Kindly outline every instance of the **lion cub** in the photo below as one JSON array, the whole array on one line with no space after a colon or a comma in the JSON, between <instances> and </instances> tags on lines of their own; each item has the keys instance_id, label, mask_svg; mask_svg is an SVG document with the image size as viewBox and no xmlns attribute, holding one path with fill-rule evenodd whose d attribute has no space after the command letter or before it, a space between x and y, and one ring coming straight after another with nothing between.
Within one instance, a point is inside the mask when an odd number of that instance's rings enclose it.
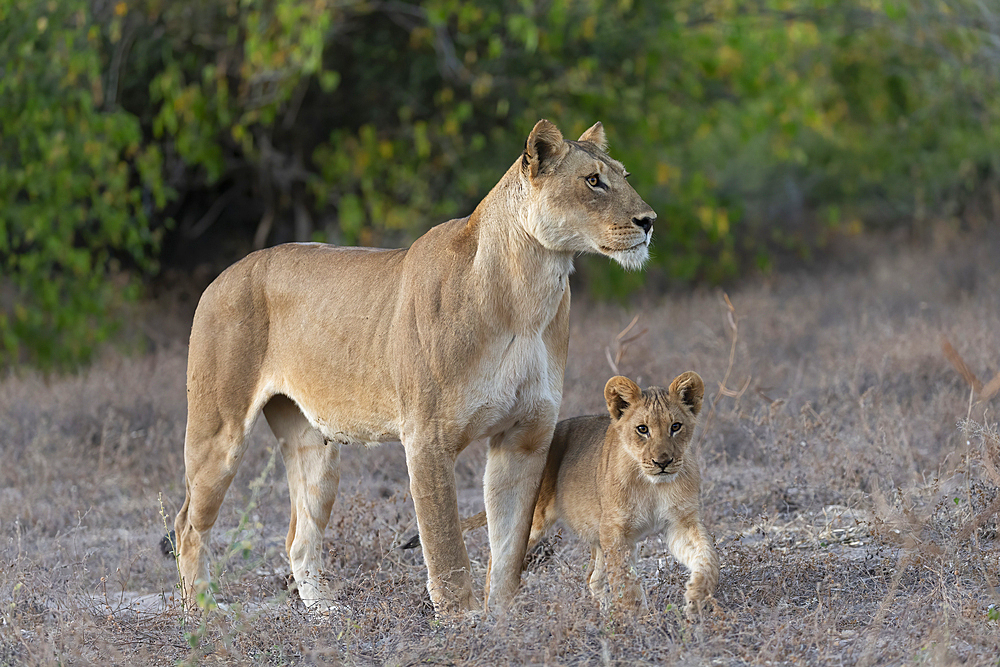
<instances>
[{"instance_id":1,"label":"lion cub","mask_svg":"<svg viewBox=\"0 0 1000 667\"><path fill-rule=\"evenodd\" d=\"M713 593L718 582L719 560L712 540L700 518L700 474L697 462L688 450L702 404L704 384L698 373L686 372L674 379L667 390L655 386L643 391L629 379L619 375L608 380L604 392L609 414L572 418L558 423L550 448L531 527L529 551L558 517L591 546L590 592L605 606L610 603L647 609L646 597L636 571L637 542L651 534L665 531L669 548L674 557L691 570L685 593L687 613L695 612Z\"/></svg>"}]
</instances>

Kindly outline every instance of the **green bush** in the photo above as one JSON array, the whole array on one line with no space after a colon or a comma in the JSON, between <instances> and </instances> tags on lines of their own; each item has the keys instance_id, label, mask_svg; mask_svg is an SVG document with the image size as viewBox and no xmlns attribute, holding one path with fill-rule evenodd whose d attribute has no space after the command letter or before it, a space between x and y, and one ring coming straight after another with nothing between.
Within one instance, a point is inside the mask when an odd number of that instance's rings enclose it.
<instances>
[{"instance_id":1,"label":"green bush","mask_svg":"<svg viewBox=\"0 0 1000 667\"><path fill-rule=\"evenodd\" d=\"M0 249L5 279L0 325L7 358L61 364L85 357L107 333L121 269L154 269L165 216L178 213L175 248L210 229L245 250L286 239L401 246L446 217L467 214L513 161L534 121L546 116L573 137L597 120L605 121L614 154L629 166L635 187L660 214L655 228L652 270L671 280L722 281L748 265L768 268L776 252L814 253L835 237L896 225L919 232L931 219L964 217L1000 191L1000 13L978 0L667 0L548 0L543 2L460 0L344 4L328 0L121 0L92 16L86 0L15 0L0 8L0 205ZM587 270L598 293L615 294L641 287L645 277L593 262ZM239 199L252 202L259 216L238 216L221 204ZM163 208L171 192L178 194L169 212Z\"/></svg>"},{"instance_id":2,"label":"green bush","mask_svg":"<svg viewBox=\"0 0 1000 667\"><path fill-rule=\"evenodd\" d=\"M149 225L149 211L165 203L158 150L144 141L138 121L130 115L115 110L102 81L101 30L90 21L86 3L63 0L44 4L21 0L0 5L0 224L0 259L3 265L0 301L0 354L9 361L25 360L46 367L67 367L86 360L114 328L116 306L135 293L136 285L122 268L150 269L155 265L156 237Z\"/></svg>"},{"instance_id":3,"label":"green bush","mask_svg":"<svg viewBox=\"0 0 1000 667\"><path fill-rule=\"evenodd\" d=\"M554 120L571 136L600 118L609 129L613 153L629 165L636 187L662 215L656 231L655 262L668 276L684 280L721 280L752 258L764 267L775 248L807 253L838 234L852 234L872 225L916 224L929 215L954 214L983 182L996 187L998 117L996 19L973 0L908 3L818 0L617 2L553 0L542 3L448 0L351 5L281 0L270 3L216 3L211 11L183 1L153 20L163 27L165 66L152 79L157 110L153 135L201 170L208 186L223 178L246 166L263 182L265 218L277 220L269 238L374 244L404 244L439 220L468 212L508 166L530 127L541 116ZM611 270L609 283L633 287L637 282ZM193 22L188 18L197 11L213 14Z\"/></svg>"}]
</instances>

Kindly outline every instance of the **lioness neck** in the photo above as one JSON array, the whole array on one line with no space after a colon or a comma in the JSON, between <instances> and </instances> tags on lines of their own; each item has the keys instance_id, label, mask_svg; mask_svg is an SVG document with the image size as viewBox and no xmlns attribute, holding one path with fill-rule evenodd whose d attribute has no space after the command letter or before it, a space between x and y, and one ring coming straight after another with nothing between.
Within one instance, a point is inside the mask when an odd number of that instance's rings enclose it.
<instances>
[{"instance_id":1,"label":"lioness neck","mask_svg":"<svg viewBox=\"0 0 1000 667\"><path fill-rule=\"evenodd\" d=\"M534 225L533 217L546 214L539 198L539 191L532 188L516 162L469 216L468 226L478 240L473 268L482 293L492 307L511 317L511 324L524 333L536 332L548 325L556 313L568 287L568 277L573 269L573 253L546 249L530 232Z\"/></svg>"}]
</instances>

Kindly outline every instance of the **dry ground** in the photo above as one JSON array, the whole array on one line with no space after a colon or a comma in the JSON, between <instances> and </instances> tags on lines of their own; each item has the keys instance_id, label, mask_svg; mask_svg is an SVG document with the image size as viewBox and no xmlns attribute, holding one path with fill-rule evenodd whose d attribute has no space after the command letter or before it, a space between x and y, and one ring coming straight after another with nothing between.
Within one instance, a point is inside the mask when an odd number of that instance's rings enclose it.
<instances>
[{"instance_id":1,"label":"dry ground","mask_svg":"<svg viewBox=\"0 0 1000 667\"><path fill-rule=\"evenodd\" d=\"M184 625L174 596L177 572L157 544L183 499L185 316L152 315L144 325L156 347L143 357L111 354L82 376L47 380L27 373L0 382L0 665L15 664L479 664L997 664L1000 653L997 519L1000 453L997 430L998 397L988 383L1000 370L1000 241L995 234L973 238L943 237L918 249L890 242L891 252L851 249L851 262L747 281L729 290L734 318L720 291L641 296L628 306L593 305L577 291L562 416L603 410L602 389L613 364L643 384L664 384L687 368L700 372L710 389L698 437L703 465L705 518L718 543L723 564L716 609L690 624L678 613L686 574L655 537L642 544L640 565L655 613L639 619L602 615L585 590L587 549L570 534L556 533L543 557L527 571L514 609L504 618L436 619L428 605L420 553L396 548L415 526L401 447L345 450L341 492L327 536L328 566L337 583L341 611L319 618L307 615L286 589L287 564L283 547L289 503L280 459L262 419L216 530L214 560L222 605L197 624ZM484 448L477 442L457 464L463 511L479 511ZM482 583L487 555L485 530L466 536L477 580ZM944 337L967 366L965 379L941 350ZM616 338L638 314L634 328Z\"/></svg>"}]
</instances>

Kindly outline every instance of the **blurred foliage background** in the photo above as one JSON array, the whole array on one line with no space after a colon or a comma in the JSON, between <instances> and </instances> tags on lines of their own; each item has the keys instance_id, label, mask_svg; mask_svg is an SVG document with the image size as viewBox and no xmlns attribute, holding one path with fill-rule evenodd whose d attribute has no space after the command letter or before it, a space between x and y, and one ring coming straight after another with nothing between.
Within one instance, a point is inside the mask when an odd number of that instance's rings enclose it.
<instances>
[{"instance_id":1,"label":"blurred foliage background","mask_svg":"<svg viewBox=\"0 0 1000 667\"><path fill-rule=\"evenodd\" d=\"M7 0L0 5L0 339L1 361L68 369L85 360L112 331L122 303L162 267L223 266L255 247L294 240L393 246L406 244L437 222L468 213L515 159L536 120L550 118L572 139L598 119L608 130L613 155L627 164L635 187L657 211L652 272L661 281L720 281L752 266L766 270L782 252L808 258L839 236L897 227L919 234L931 220L949 219L995 226L1000 215L1000 5L975 0L471 0ZM650 274L625 274L604 262L586 266L593 289L616 294L641 286Z\"/></svg>"}]
</instances>

